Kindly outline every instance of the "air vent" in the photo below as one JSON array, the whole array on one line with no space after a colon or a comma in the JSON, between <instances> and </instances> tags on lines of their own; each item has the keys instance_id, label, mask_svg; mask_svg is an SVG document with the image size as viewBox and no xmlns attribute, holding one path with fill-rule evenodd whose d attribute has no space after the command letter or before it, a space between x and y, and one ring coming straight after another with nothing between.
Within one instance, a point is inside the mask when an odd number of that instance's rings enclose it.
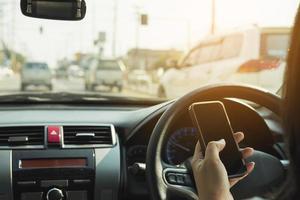
<instances>
[{"instance_id":1,"label":"air vent","mask_svg":"<svg viewBox=\"0 0 300 200\"><path fill-rule=\"evenodd\" d=\"M31 145L30 146L40 145L44 145L44 127L42 126L17 126L15 127L0 127L0 147L15 147Z\"/></svg>"},{"instance_id":2,"label":"air vent","mask_svg":"<svg viewBox=\"0 0 300 200\"><path fill-rule=\"evenodd\" d=\"M112 138L113 132L113 126L108 125L105 125L101 126L63 126L64 140L64 144L67 145L112 145L113 143L113 136Z\"/></svg>"}]
</instances>

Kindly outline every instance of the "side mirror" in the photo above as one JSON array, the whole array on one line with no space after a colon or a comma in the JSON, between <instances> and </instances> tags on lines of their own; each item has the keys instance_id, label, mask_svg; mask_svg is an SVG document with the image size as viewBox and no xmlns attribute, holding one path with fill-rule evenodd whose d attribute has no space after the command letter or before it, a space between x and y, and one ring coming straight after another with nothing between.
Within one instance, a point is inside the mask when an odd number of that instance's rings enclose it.
<instances>
[{"instance_id":1,"label":"side mirror","mask_svg":"<svg viewBox=\"0 0 300 200\"><path fill-rule=\"evenodd\" d=\"M22 13L26 16L30 17L39 18L49 19L62 20L80 20L84 18L86 13L86 4L84 0L29 0L21 0L20 4Z\"/></svg>"}]
</instances>

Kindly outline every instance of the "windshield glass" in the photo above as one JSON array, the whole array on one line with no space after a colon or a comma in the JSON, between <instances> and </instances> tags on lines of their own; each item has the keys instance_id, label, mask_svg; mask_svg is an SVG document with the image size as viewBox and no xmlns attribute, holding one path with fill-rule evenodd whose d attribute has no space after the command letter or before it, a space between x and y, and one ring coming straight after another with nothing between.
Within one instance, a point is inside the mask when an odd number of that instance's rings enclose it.
<instances>
[{"instance_id":1,"label":"windshield glass","mask_svg":"<svg viewBox=\"0 0 300 200\"><path fill-rule=\"evenodd\" d=\"M117 61L109 60L100 60L98 63L98 69L109 69L107 70L111 69L114 70L118 70L120 69Z\"/></svg>"},{"instance_id":2,"label":"windshield glass","mask_svg":"<svg viewBox=\"0 0 300 200\"><path fill-rule=\"evenodd\" d=\"M262 40L261 44L262 48L262 56L265 57L269 57L285 59L287 55L287 51L289 46L289 41L290 35L285 33L281 33L283 34L266 34L262 36Z\"/></svg>"},{"instance_id":3,"label":"windshield glass","mask_svg":"<svg viewBox=\"0 0 300 200\"><path fill-rule=\"evenodd\" d=\"M35 70L47 70L48 68L47 64L45 63L41 63L27 62L27 64L26 62L22 68L22 70L30 69Z\"/></svg>"},{"instance_id":4,"label":"windshield glass","mask_svg":"<svg viewBox=\"0 0 300 200\"><path fill-rule=\"evenodd\" d=\"M0 94L45 93L61 93L65 92L93 94L117 97L159 98L170 99L179 97L194 89L210 84L229 82L233 83L254 85L275 92L281 87L282 83L293 20L300 0L242 0L225 0L221 1L211 0L163 0L86 0L87 11L84 19L80 21L62 21L31 18L22 15L19 0L0 0Z\"/></svg>"}]
</instances>

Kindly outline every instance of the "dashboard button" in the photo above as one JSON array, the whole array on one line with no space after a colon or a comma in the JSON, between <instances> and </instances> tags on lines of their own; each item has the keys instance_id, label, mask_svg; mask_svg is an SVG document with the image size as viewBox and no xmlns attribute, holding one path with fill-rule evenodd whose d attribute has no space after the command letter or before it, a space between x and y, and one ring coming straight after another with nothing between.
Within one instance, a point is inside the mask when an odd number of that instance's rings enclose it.
<instances>
[{"instance_id":1,"label":"dashboard button","mask_svg":"<svg viewBox=\"0 0 300 200\"><path fill-rule=\"evenodd\" d=\"M176 174L177 184L181 185L185 185L185 178L183 174Z\"/></svg>"},{"instance_id":2,"label":"dashboard button","mask_svg":"<svg viewBox=\"0 0 300 200\"><path fill-rule=\"evenodd\" d=\"M20 186L25 186L23 187L32 186L36 185L36 181L19 181L16 183Z\"/></svg>"},{"instance_id":3,"label":"dashboard button","mask_svg":"<svg viewBox=\"0 0 300 200\"><path fill-rule=\"evenodd\" d=\"M166 179L168 183L176 185L189 186L193 186L194 184L189 174L185 173L168 172L166 175Z\"/></svg>"},{"instance_id":4,"label":"dashboard button","mask_svg":"<svg viewBox=\"0 0 300 200\"><path fill-rule=\"evenodd\" d=\"M177 183L177 179L176 174L172 173L167 174L167 178L166 176L168 182L172 184L176 184Z\"/></svg>"},{"instance_id":5,"label":"dashboard button","mask_svg":"<svg viewBox=\"0 0 300 200\"><path fill-rule=\"evenodd\" d=\"M184 173L185 181L185 185L188 186L193 186L194 183L193 182L190 176L191 175L185 174Z\"/></svg>"},{"instance_id":6,"label":"dashboard button","mask_svg":"<svg viewBox=\"0 0 300 200\"><path fill-rule=\"evenodd\" d=\"M61 141L61 136L60 127L58 126L48 126L47 129L47 134L48 144L50 145L54 144L59 145Z\"/></svg>"},{"instance_id":7,"label":"dashboard button","mask_svg":"<svg viewBox=\"0 0 300 200\"><path fill-rule=\"evenodd\" d=\"M42 180L41 183L41 187L49 187L53 186L66 187L68 186L68 180Z\"/></svg>"},{"instance_id":8,"label":"dashboard button","mask_svg":"<svg viewBox=\"0 0 300 200\"><path fill-rule=\"evenodd\" d=\"M46 200L63 200L64 198L63 192L59 189L55 188L53 188L49 190L46 195Z\"/></svg>"},{"instance_id":9,"label":"dashboard button","mask_svg":"<svg viewBox=\"0 0 300 200\"><path fill-rule=\"evenodd\" d=\"M41 192L32 192L28 193L22 193L21 196L21 200L42 200L42 197L43 193Z\"/></svg>"},{"instance_id":10,"label":"dashboard button","mask_svg":"<svg viewBox=\"0 0 300 200\"><path fill-rule=\"evenodd\" d=\"M81 184L79 185L84 184L89 184L91 181L88 179L81 179L77 180L73 180L73 183L76 184Z\"/></svg>"},{"instance_id":11,"label":"dashboard button","mask_svg":"<svg viewBox=\"0 0 300 200\"><path fill-rule=\"evenodd\" d=\"M85 200L89 199L87 197L87 191L68 191L66 192L67 198L69 200Z\"/></svg>"}]
</instances>

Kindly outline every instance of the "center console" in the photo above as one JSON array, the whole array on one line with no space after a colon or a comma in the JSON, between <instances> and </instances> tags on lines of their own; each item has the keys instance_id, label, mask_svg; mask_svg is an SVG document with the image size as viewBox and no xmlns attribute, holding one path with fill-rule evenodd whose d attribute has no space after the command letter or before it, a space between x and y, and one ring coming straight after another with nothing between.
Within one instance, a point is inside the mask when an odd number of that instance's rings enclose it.
<instances>
[{"instance_id":1,"label":"center console","mask_svg":"<svg viewBox=\"0 0 300 200\"><path fill-rule=\"evenodd\" d=\"M93 150L89 149L80 150L76 149L77 150L53 150L41 151L37 150L31 151L13 151L12 156L13 187L14 195L14 199L27 200L62 200L66 199L71 200L84 200L93 199L94 195L95 169L95 154Z\"/></svg>"},{"instance_id":2,"label":"center console","mask_svg":"<svg viewBox=\"0 0 300 200\"><path fill-rule=\"evenodd\" d=\"M120 160L120 149L117 136L112 125L100 126L79 126L62 125L58 126L44 126L44 139L42 147L35 148L34 146L17 146L13 148L9 146L0 148L0 200L113 200L118 199L120 180L121 163ZM17 143L24 140L24 136L15 136L17 133L6 128L5 131L13 132L12 136L7 139Z\"/></svg>"}]
</instances>

